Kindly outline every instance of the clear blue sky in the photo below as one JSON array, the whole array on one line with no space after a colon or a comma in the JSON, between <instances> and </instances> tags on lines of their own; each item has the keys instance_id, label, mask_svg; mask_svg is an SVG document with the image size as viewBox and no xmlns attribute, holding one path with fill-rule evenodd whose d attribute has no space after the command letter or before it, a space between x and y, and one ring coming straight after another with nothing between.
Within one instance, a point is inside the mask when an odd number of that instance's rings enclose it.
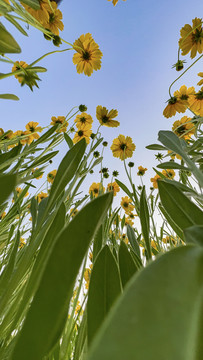
<instances>
[{"instance_id":1,"label":"clear blue sky","mask_svg":"<svg viewBox=\"0 0 203 360\"><path fill-rule=\"evenodd\" d=\"M118 119L121 123L120 127L115 129L102 127L102 132L106 140L111 144L113 139L120 134L132 136L137 148L133 157L136 167L142 165L148 168L156 164L153 153L145 149L146 145L157 142L157 134L160 129L170 129L174 121L182 116L177 116L170 119L165 119L162 114L168 95L168 85L180 74L170 68L176 62L180 27L187 23L191 24L193 18L202 16L202 1L174 0L169 1L157 0L136 1L136 0L119 1L116 7L106 0L63 0L60 7L63 14L64 30L61 34L62 38L72 42L84 33L91 32L103 53L102 68L90 77L77 73L72 61L73 51L60 54L55 54L41 61L38 65L47 67L48 72L41 75L40 89L35 88L33 93L26 87L21 88L17 80L13 77L0 81L1 93L12 92L20 97L20 102L1 101L1 115L0 126L6 130L23 130L26 123L30 121L38 121L42 127L48 125L52 116L65 115L71 107L82 103L88 105L88 111L94 118L96 123L95 110L97 105L118 109L119 113ZM13 60L25 60L28 64L46 52L57 49L36 30L29 28L29 39L17 32L14 27L8 26L24 51L20 54L12 56ZM190 70L187 75L174 86L173 92L183 84L190 86L196 84L198 79L197 73L203 70L200 62L194 69ZM121 161L112 157L107 149L108 161L103 164L111 169L122 169ZM1 64L1 72L10 72L9 65ZM186 59L189 66L191 61L188 55Z\"/></svg>"}]
</instances>

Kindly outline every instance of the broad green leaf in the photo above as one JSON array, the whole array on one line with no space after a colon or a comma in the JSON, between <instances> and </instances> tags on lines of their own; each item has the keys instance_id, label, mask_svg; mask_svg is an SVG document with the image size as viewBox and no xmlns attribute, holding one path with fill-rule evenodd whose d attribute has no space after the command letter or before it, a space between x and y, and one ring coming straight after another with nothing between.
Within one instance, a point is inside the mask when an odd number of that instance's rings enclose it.
<instances>
[{"instance_id":1,"label":"broad green leaf","mask_svg":"<svg viewBox=\"0 0 203 360\"><path fill-rule=\"evenodd\" d=\"M167 222L179 237L183 240L184 240L184 237L183 232L180 228L173 220L169 215L165 209L161 204L159 204L159 208L164 216L166 218Z\"/></svg>"},{"instance_id":2,"label":"broad green leaf","mask_svg":"<svg viewBox=\"0 0 203 360\"><path fill-rule=\"evenodd\" d=\"M12 23L24 36L28 36L27 32L26 32L20 24L16 21L12 15L7 14L5 17L8 21Z\"/></svg>"},{"instance_id":3,"label":"broad green leaf","mask_svg":"<svg viewBox=\"0 0 203 360\"><path fill-rule=\"evenodd\" d=\"M147 257L149 260L152 256L151 251L150 236L149 231L150 233L150 225L149 212L146 197L145 186L143 186L143 187L140 198L140 219L142 230L143 235L145 242L147 253Z\"/></svg>"},{"instance_id":4,"label":"broad green leaf","mask_svg":"<svg viewBox=\"0 0 203 360\"><path fill-rule=\"evenodd\" d=\"M125 287L128 282L134 274L138 269L126 245L122 240L119 249L119 265L121 280L123 288Z\"/></svg>"},{"instance_id":5,"label":"broad green leaf","mask_svg":"<svg viewBox=\"0 0 203 360\"><path fill-rule=\"evenodd\" d=\"M59 339L68 316L68 308L75 280L89 245L93 237L101 224L112 201L112 195L109 193L101 196L87 204L59 234L48 260L37 291L34 297L22 328L20 332L12 355L15 360L41 360L53 347Z\"/></svg>"},{"instance_id":6,"label":"broad green leaf","mask_svg":"<svg viewBox=\"0 0 203 360\"><path fill-rule=\"evenodd\" d=\"M72 148L74 144L73 143L72 139L70 137L67 133L64 133L64 137L67 144L68 144L69 148Z\"/></svg>"},{"instance_id":7,"label":"broad green leaf","mask_svg":"<svg viewBox=\"0 0 203 360\"><path fill-rule=\"evenodd\" d=\"M158 181L158 185L161 202L166 211L171 218L177 225L181 229L183 230L188 227L195 225L203 225L203 213L184 193L171 183L169 183L162 181Z\"/></svg>"},{"instance_id":8,"label":"broad green leaf","mask_svg":"<svg viewBox=\"0 0 203 360\"><path fill-rule=\"evenodd\" d=\"M90 344L96 333L102 324L116 299L121 292L121 285L118 267L114 257L112 253L107 245L105 245L98 255L92 270L90 281L88 297L87 308L87 327L88 343Z\"/></svg>"},{"instance_id":9,"label":"broad green leaf","mask_svg":"<svg viewBox=\"0 0 203 360\"><path fill-rule=\"evenodd\" d=\"M152 150L167 150L166 147L163 146L159 144L153 144L146 146L147 149Z\"/></svg>"},{"instance_id":10,"label":"broad green leaf","mask_svg":"<svg viewBox=\"0 0 203 360\"><path fill-rule=\"evenodd\" d=\"M2 154L0 154L0 170L5 170L13 163L16 158L16 157L20 152L22 148L22 145L20 144L17 146L16 146L12 149L11 150L6 152Z\"/></svg>"},{"instance_id":11,"label":"broad green leaf","mask_svg":"<svg viewBox=\"0 0 203 360\"><path fill-rule=\"evenodd\" d=\"M159 134L159 141L163 144L169 149L182 156L183 159L191 170L201 186L203 186L203 176L202 172L198 169L193 161L189 158L184 149L181 141L173 132L169 131L160 131Z\"/></svg>"},{"instance_id":12,"label":"broad green leaf","mask_svg":"<svg viewBox=\"0 0 203 360\"><path fill-rule=\"evenodd\" d=\"M5 93L7 94L0 94L0 99L14 100L18 101L16 100L19 100L18 96L14 95L15 94L11 94Z\"/></svg>"},{"instance_id":13,"label":"broad green leaf","mask_svg":"<svg viewBox=\"0 0 203 360\"><path fill-rule=\"evenodd\" d=\"M6 175L0 175L0 204L4 203L9 196L13 191L16 185L16 178L17 178L16 174L11 174L13 175L4 174Z\"/></svg>"},{"instance_id":14,"label":"broad green leaf","mask_svg":"<svg viewBox=\"0 0 203 360\"><path fill-rule=\"evenodd\" d=\"M134 276L126 287L124 292L113 308L104 324L96 336L89 353L87 360L125 360L201 360L203 356L202 338L203 324L202 308L203 302L203 280L202 276L203 268L203 251L201 247L191 246L187 246L177 248L159 257L145 268Z\"/></svg>"},{"instance_id":15,"label":"broad green leaf","mask_svg":"<svg viewBox=\"0 0 203 360\"><path fill-rule=\"evenodd\" d=\"M100 251L102 247L103 241L103 225L102 223L96 234L94 238L93 247L93 262L95 261L96 257Z\"/></svg>"},{"instance_id":16,"label":"broad green leaf","mask_svg":"<svg viewBox=\"0 0 203 360\"><path fill-rule=\"evenodd\" d=\"M76 340L74 352L74 356L73 360L79 360L85 343L85 341L87 338L87 308L86 308L83 315L82 320L82 321L78 330L78 334L76 338Z\"/></svg>"},{"instance_id":17,"label":"broad green leaf","mask_svg":"<svg viewBox=\"0 0 203 360\"><path fill-rule=\"evenodd\" d=\"M50 129L38 138L35 142L31 143L30 147L35 147L39 144L47 141L50 140L51 135L54 133L57 128L57 125L50 128Z\"/></svg>"},{"instance_id":18,"label":"broad green leaf","mask_svg":"<svg viewBox=\"0 0 203 360\"><path fill-rule=\"evenodd\" d=\"M132 195L133 196L131 192L129 190L122 182L117 179L115 179L116 182L127 195L132 199Z\"/></svg>"},{"instance_id":19,"label":"broad green leaf","mask_svg":"<svg viewBox=\"0 0 203 360\"><path fill-rule=\"evenodd\" d=\"M169 179L165 178L164 177L164 182L171 184L171 183L178 188L184 192L189 192L197 196L198 195L196 191L191 187L191 188L187 186L186 185L181 183L181 182Z\"/></svg>"},{"instance_id":20,"label":"broad green leaf","mask_svg":"<svg viewBox=\"0 0 203 360\"><path fill-rule=\"evenodd\" d=\"M59 151L52 151L54 152L50 152L49 154L43 156L38 159L37 159L30 165L30 169L32 167L35 167L41 165L45 163L51 159L58 154Z\"/></svg>"},{"instance_id":21,"label":"broad green leaf","mask_svg":"<svg viewBox=\"0 0 203 360\"><path fill-rule=\"evenodd\" d=\"M192 243L196 245L199 244L197 245L203 246L203 225L198 225L200 226L193 226L188 228L184 230L185 241L187 244Z\"/></svg>"},{"instance_id":22,"label":"broad green leaf","mask_svg":"<svg viewBox=\"0 0 203 360\"><path fill-rule=\"evenodd\" d=\"M8 53L20 53L21 51L21 49L18 44L12 36L6 29L0 21L0 52L1 54Z\"/></svg>"},{"instance_id":23,"label":"broad green leaf","mask_svg":"<svg viewBox=\"0 0 203 360\"><path fill-rule=\"evenodd\" d=\"M40 4L38 0L21 0L21 2L22 2L35 10L41 9L40 8Z\"/></svg>"},{"instance_id":24,"label":"broad green leaf","mask_svg":"<svg viewBox=\"0 0 203 360\"><path fill-rule=\"evenodd\" d=\"M174 162L175 161L167 161L169 162L160 163L158 166L157 164L157 168L164 169L176 169L190 171L190 169L185 167L184 166Z\"/></svg>"},{"instance_id":25,"label":"broad green leaf","mask_svg":"<svg viewBox=\"0 0 203 360\"><path fill-rule=\"evenodd\" d=\"M137 240L135 236L135 233L133 229L130 225L127 225L127 236L134 251L140 259L140 248Z\"/></svg>"}]
</instances>

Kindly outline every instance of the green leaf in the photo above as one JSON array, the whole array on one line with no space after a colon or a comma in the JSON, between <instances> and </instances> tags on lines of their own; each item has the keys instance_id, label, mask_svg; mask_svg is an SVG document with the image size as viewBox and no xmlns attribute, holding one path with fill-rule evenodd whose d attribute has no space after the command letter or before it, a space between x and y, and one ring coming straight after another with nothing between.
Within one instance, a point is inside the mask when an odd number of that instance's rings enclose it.
<instances>
[{"instance_id":1,"label":"green leaf","mask_svg":"<svg viewBox=\"0 0 203 360\"><path fill-rule=\"evenodd\" d=\"M172 184L174 183L169 183L162 181L158 181L158 185L161 202L166 211L171 218L177 225L181 229L183 230L188 227L195 225L201 225L203 222L203 213L187 196L183 194L184 193Z\"/></svg>"},{"instance_id":2,"label":"green leaf","mask_svg":"<svg viewBox=\"0 0 203 360\"><path fill-rule=\"evenodd\" d=\"M23 29L21 25L13 18L14 17L8 14L4 17L8 20L8 21L12 23L24 36L28 36L27 32Z\"/></svg>"},{"instance_id":3,"label":"green leaf","mask_svg":"<svg viewBox=\"0 0 203 360\"><path fill-rule=\"evenodd\" d=\"M35 10L39 10L40 8L40 4L38 0L21 0L21 2L22 2Z\"/></svg>"},{"instance_id":4,"label":"green leaf","mask_svg":"<svg viewBox=\"0 0 203 360\"><path fill-rule=\"evenodd\" d=\"M96 234L94 238L93 247L93 262L94 262L96 258L102 247L103 241L103 225L102 223Z\"/></svg>"},{"instance_id":5,"label":"green leaf","mask_svg":"<svg viewBox=\"0 0 203 360\"><path fill-rule=\"evenodd\" d=\"M145 186L143 186L143 187L140 198L140 219L142 230L143 235L145 242L147 253L147 259L151 259L152 255L151 253L150 234L149 236L150 229L150 225L149 212L146 197Z\"/></svg>"},{"instance_id":6,"label":"green leaf","mask_svg":"<svg viewBox=\"0 0 203 360\"><path fill-rule=\"evenodd\" d=\"M203 252L202 248L194 246L185 246L173 250L159 257L145 268L137 273L132 279L123 294L117 302L96 337L90 350L87 360L125 360L201 360L203 356L202 337L203 326L202 311L203 279L201 275L203 271Z\"/></svg>"},{"instance_id":7,"label":"green leaf","mask_svg":"<svg viewBox=\"0 0 203 360\"><path fill-rule=\"evenodd\" d=\"M183 240L184 240L184 237L183 232L178 225L174 222L165 209L161 204L159 204L159 208L164 216L166 218L167 222L179 237Z\"/></svg>"},{"instance_id":8,"label":"green leaf","mask_svg":"<svg viewBox=\"0 0 203 360\"><path fill-rule=\"evenodd\" d=\"M5 93L7 94L0 94L0 99L14 100L18 101L16 100L19 100L18 96L14 95L15 94L11 94Z\"/></svg>"},{"instance_id":9,"label":"green leaf","mask_svg":"<svg viewBox=\"0 0 203 360\"><path fill-rule=\"evenodd\" d=\"M129 190L122 182L117 179L115 179L116 182L127 195L132 199L132 195L133 196L131 192Z\"/></svg>"},{"instance_id":10,"label":"green leaf","mask_svg":"<svg viewBox=\"0 0 203 360\"><path fill-rule=\"evenodd\" d=\"M186 163L200 184L202 187L203 185L203 176L202 172L198 169L193 161L189 158L184 149L180 140L173 132L169 131L160 131L159 134L159 141L163 144L169 149L182 156L183 159Z\"/></svg>"},{"instance_id":11,"label":"green leaf","mask_svg":"<svg viewBox=\"0 0 203 360\"><path fill-rule=\"evenodd\" d=\"M48 153L49 154L43 156L38 159L37 159L28 167L30 168L35 167L41 165L45 163L51 159L58 154L59 151L55 151Z\"/></svg>"},{"instance_id":12,"label":"green leaf","mask_svg":"<svg viewBox=\"0 0 203 360\"><path fill-rule=\"evenodd\" d=\"M136 265L129 251L128 250L127 246L122 240L119 249L119 265L121 280L123 288L125 287L128 282L134 274L139 268Z\"/></svg>"},{"instance_id":13,"label":"green leaf","mask_svg":"<svg viewBox=\"0 0 203 360\"><path fill-rule=\"evenodd\" d=\"M9 175L7 174L5 175L0 175L0 205L6 201L6 200L13 191L16 185L16 181L17 177L16 174Z\"/></svg>"},{"instance_id":14,"label":"green leaf","mask_svg":"<svg viewBox=\"0 0 203 360\"><path fill-rule=\"evenodd\" d=\"M72 140L67 133L64 133L64 137L67 144L68 144L69 148L72 148L73 146L74 145Z\"/></svg>"},{"instance_id":15,"label":"green leaf","mask_svg":"<svg viewBox=\"0 0 203 360\"><path fill-rule=\"evenodd\" d=\"M59 339L68 316L68 309L74 284L84 257L87 251L89 245L95 233L101 224L112 201L112 194L108 193L101 196L87 204L59 234L48 260L40 282L39 287L34 297L22 328L20 332L12 355L15 360L41 360L53 347Z\"/></svg>"},{"instance_id":16,"label":"green leaf","mask_svg":"<svg viewBox=\"0 0 203 360\"><path fill-rule=\"evenodd\" d=\"M185 167L184 166L174 162L175 161L167 161L169 162L159 163L161 164L157 165L157 168L166 169L178 169L183 170L190 171L190 169Z\"/></svg>"},{"instance_id":17,"label":"green leaf","mask_svg":"<svg viewBox=\"0 0 203 360\"><path fill-rule=\"evenodd\" d=\"M191 243L197 245L203 246L203 225L198 225L200 226L193 226L188 228L184 230L185 242L189 244Z\"/></svg>"},{"instance_id":18,"label":"green leaf","mask_svg":"<svg viewBox=\"0 0 203 360\"><path fill-rule=\"evenodd\" d=\"M115 259L112 253L107 245L105 245L98 255L92 270L90 281L88 298L87 307L87 327L88 343L90 344L92 340L111 308L116 299L121 292L121 286L119 272Z\"/></svg>"},{"instance_id":19,"label":"green leaf","mask_svg":"<svg viewBox=\"0 0 203 360\"><path fill-rule=\"evenodd\" d=\"M130 225L127 225L127 236L129 240L132 247L132 248L139 258L140 258L140 249L139 244L135 236L135 233L133 229Z\"/></svg>"},{"instance_id":20,"label":"green leaf","mask_svg":"<svg viewBox=\"0 0 203 360\"><path fill-rule=\"evenodd\" d=\"M163 146L159 144L153 144L146 146L147 149L152 150L167 150L166 147Z\"/></svg>"},{"instance_id":21,"label":"green leaf","mask_svg":"<svg viewBox=\"0 0 203 360\"><path fill-rule=\"evenodd\" d=\"M21 51L21 49L18 44L12 36L6 29L0 21L0 52L1 54L8 53L20 53Z\"/></svg>"}]
</instances>

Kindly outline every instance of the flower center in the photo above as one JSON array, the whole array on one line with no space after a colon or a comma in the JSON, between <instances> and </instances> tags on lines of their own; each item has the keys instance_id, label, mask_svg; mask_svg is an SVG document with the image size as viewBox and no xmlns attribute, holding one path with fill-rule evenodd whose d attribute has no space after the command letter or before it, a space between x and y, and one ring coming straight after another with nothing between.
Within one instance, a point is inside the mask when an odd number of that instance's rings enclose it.
<instances>
[{"instance_id":1,"label":"flower center","mask_svg":"<svg viewBox=\"0 0 203 360\"><path fill-rule=\"evenodd\" d=\"M186 129L185 125L181 125L183 126L179 126L176 130L176 132L180 135L184 134L186 130Z\"/></svg>"},{"instance_id":2,"label":"flower center","mask_svg":"<svg viewBox=\"0 0 203 360\"><path fill-rule=\"evenodd\" d=\"M85 123L86 122L86 118L85 117L81 117L80 120L80 122Z\"/></svg>"},{"instance_id":3,"label":"flower center","mask_svg":"<svg viewBox=\"0 0 203 360\"><path fill-rule=\"evenodd\" d=\"M98 193L98 189L94 189L94 193Z\"/></svg>"},{"instance_id":4,"label":"flower center","mask_svg":"<svg viewBox=\"0 0 203 360\"><path fill-rule=\"evenodd\" d=\"M172 96L168 102L170 105L171 103L171 105L176 103L177 102L177 98L174 96L173 98Z\"/></svg>"},{"instance_id":5,"label":"flower center","mask_svg":"<svg viewBox=\"0 0 203 360\"><path fill-rule=\"evenodd\" d=\"M126 144L124 144L124 143L120 145L120 149L124 151L127 147Z\"/></svg>"},{"instance_id":6,"label":"flower center","mask_svg":"<svg viewBox=\"0 0 203 360\"><path fill-rule=\"evenodd\" d=\"M49 16L49 23L54 23L55 19L55 14L54 13L50 13Z\"/></svg>"},{"instance_id":7,"label":"flower center","mask_svg":"<svg viewBox=\"0 0 203 360\"><path fill-rule=\"evenodd\" d=\"M84 51L83 54L83 59L87 61L90 60L91 54L90 56L90 52L86 51Z\"/></svg>"},{"instance_id":8,"label":"flower center","mask_svg":"<svg viewBox=\"0 0 203 360\"><path fill-rule=\"evenodd\" d=\"M196 29L195 33L193 34L192 35L192 39L193 43L196 43L196 45L199 41L201 44L202 34L203 36L202 32L202 29L198 30L200 29Z\"/></svg>"},{"instance_id":9,"label":"flower center","mask_svg":"<svg viewBox=\"0 0 203 360\"><path fill-rule=\"evenodd\" d=\"M184 95L181 95L180 99L183 100L187 100L189 96L186 94L182 94Z\"/></svg>"},{"instance_id":10,"label":"flower center","mask_svg":"<svg viewBox=\"0 0 203 360\"><path fill-rule=\"evenodd\" d=\"M102 122L105 123L106 123L110 120L109 119L105 114L102 118Z\"/></svg>"},{"instance_id":11,"label":"flower center","mask_svg":"<svg viewBox=\"0 0 203 360\"><path fill-rule=\"evenodd\" d=\"M78 131L78 136L81 136L79 137L83 136L83 131L81 130Z\"/></svg>"},{"instance_id":12,"label":"flower center","mask_svg":"<svg viewBox=\"0 0 203 360\"><path fill-rule=\"evenodd\" d=\"M196 99L201 100L203 99L203 91L200 91L195 95Z\"/></svg>"},{"instance_id":13,"label":"flower center","mask_svg":"<svg viewBox=\"0 0 203 360\"><path fill-rule=\"evenodd\" d=\"M126 202L124 202L123 205L123 207L127 208L129 204Z\"/></svg>"}]
</instances>

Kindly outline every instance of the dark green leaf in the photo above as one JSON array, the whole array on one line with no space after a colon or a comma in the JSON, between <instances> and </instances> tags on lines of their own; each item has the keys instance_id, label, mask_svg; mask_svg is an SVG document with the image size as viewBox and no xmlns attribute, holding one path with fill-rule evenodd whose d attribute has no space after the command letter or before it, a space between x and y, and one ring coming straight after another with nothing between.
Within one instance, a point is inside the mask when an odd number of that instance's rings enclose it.
<instances>
[{"instance_id":1,"label":"dark green leaf","mask_svg":"<svg viewBox=\"0 0 203 360\"><path fill-rule=\"evenodd\" d=\"M7 94L9 93L5 94L0 94L0 99L15 100L19 100L18 96L17 96L13 94Z\"/></svg>"},{"instance_id":2,"label":"dark green leaf","mask_svg":"<svg viewBox=\"0 0 203 360\"><path fill-rule=\"evenodd\" d=\"M132 194L129 190L122 182L117 179L115 179L116 182L127 195L132 199Z\"/></svg>"},{"instance_id":3,"label":"dark green leaf","mask_svg":"<svg viewBox=\"0 0 203 360\"><path fill-rule=\"evenodd\" d=\"M203 246L203 225L198 225L200 226L193 226L188 228L184 230L185 242L188 243L192 243L196 245L199 244L197 245Z\"/></svg>"},{"instance_id":4,"label":"dark green leaf","mask_svg":"<svg viewBox=\"0 0 203 360\"><path fill-rule=\"evenodd\" d=\"M175 161L170 161L162 163L158 165L157 164L157 168L164 169L178 169L183 170L190 171L190 169L185 167L184 166L174 162Z\"/></svg>"},{"instance_id":5,"label":"dark green leaf","mask_svg":"<svg viewBox=\"0 0 203 360\"><path fill-rule=\"evenodd\" d=\"M21 0L21 2L22 2L35 10L39 10L40 8L40 4L38 0Z\"/></svg>"},{"instance_id":6,"label":"dark green leaf","mask_svg":"<svg viewBox=\"0 0 203 360\"><path fill-rule=\"evenodd\" d=\"M123 288L125 287L125 286L134 274L139 268L136 265L126 245L122 240L119 249L119 265L121 280Z\"/></svg>"},{"instance_id":7,"label":"dark green leaf","mask_svg":"<svg viewBox=\"0 0 203 360\"><path fill-rule=\"evenodd\" d=\"M140 249L139 244L135 236L135 233L133 229L130 225L127 225L127 236L134 251L140 259Z\"/></svg>"},{"instance_id":8,"label":"dark green leaf","mask_svg":"<svg viewBox=\"0 0 203 360\"><path fill-rule=\"evenodd\" d=\"M68 134L64 133L64 137L67 144L68 144L69 148L72 148L73 146L73 142L71 138L70 138Z\"/></svg>"},{"instance_id":9,"label":"dark green leaf","mask_svg":"<svg viewBox=\"0 0 203 360\"><path fill-rule=\"evenodd\" d=\"M7 175L1 175L0 178L0 204L4 203L9 196L13 191L16 185L16 178L17 178L16 174L9 175L5 174Z\"/></svg>"},{"instance_id":10,"label":"dark green leaf","mask_svg":"<svg viewBox=\"0 0 203 360\"><path fill-rule=\"evenodd\" d=\"M153 144L146 146L147 149L152 150L167 150L166 147L163 146L158 144Z\"/></svg>"},{"instance_id":11,"label":"dark green leaf","mask_svg":"<svg viewBox=\"0 0 203 360\"><path fill-rule=\"evenodd\" d=\"M20 53L21 51L21 49L18 44L12 36L6 29L0 21L0 52L1 54L8 53Z\"/></svg>"},{"instance_id":12,"label":"dark green leaf","mask_svg":"<svg viewBox=\"0 0 203 360\"><path fill-rule=\"evenodd\" d=\"M149 235L150 229L150 225L149 212L146 197L145 186L143 186L143 187L140 198L140 219L142 230L143 235L145 242L147 253L147 259L150 259L152 255L151 253L150 234Z\"/></svg>"}]
</instances>

